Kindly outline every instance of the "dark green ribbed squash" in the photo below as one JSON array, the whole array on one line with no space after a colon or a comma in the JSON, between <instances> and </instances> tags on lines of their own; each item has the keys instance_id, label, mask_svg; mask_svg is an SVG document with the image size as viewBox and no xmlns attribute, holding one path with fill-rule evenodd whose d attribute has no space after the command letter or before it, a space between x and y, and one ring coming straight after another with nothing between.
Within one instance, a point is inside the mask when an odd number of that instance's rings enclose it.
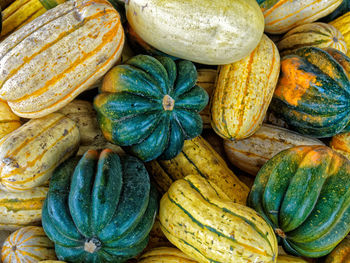
<instances>
[{"instance_id":1,"label":"dark green ribbed squash","mask_svg":"<svg viewBox=\"0 0 350 263\"><path fill-rule=\"evenodd\" d=\"M281 74L270 107L278 116L285 120L288 125L293 129L301 133L316 137L330 137L341 132L345 132L350 130L350 83L349 79L350 65L350 58L344 54L334 49L330 48L324 50L314 47L306 47L296 50L291 54L284 57L281 62Z\"/></svg>"},{"instance_id":2,"label":"dark green ribbed squash","mask_svg":"<svg viewBox=\"0 0 350 263\"><path fill-rule=\"evenodd\" d=\"M183 60L175 62L166 56L154 57L146 55L139 55L130 59L123 65L118 65L108 72L104 78L101 93L95 99L94 103L101 129L106 139L121 146L128 146L127 150L144 161L150 161L160 156L163 159L170 159L176 156L182 149L184 140L194 138L202 132L202 122L199 112L208 104L208 94L200 87L196 85L197 73L196 69L192 62Z\"/></svg>"},{"instance_id":3,"label":"dark green ribbed squash","mask_svg":"<svg viewBox=\"0 0 350 263\"><path fill-rule=\"evenodd\" d=\"M42 225L47 235L55 244L55 249L58 259L69 262L101 263L105 262L123 262L141 252L147 246L149 233L153 225L158 205L157 192L150 184L149 176L142 162L131 156L120 156L108 149L102 151L100 155L96 151L88 150L80 160L76 158L68 160L56 169L50 181L49 191L43 207L42 216Z\"/></svg>"},{"instance_id":4,"label":"dark green ribbed squash","mask_svg":"<svg viewBox=\"0 0 350 263\"><path fill-rule=\"evenodd\" d=\"M262 167L257 176L248 198L248 205L256 210L272 225L284 248L288 252L297 256L314 257L321 257L331 252L337 245L350 231L350 163L346 158L325 146L298 146L281 152L273 157Z\"/></svg>"}]
</instances>

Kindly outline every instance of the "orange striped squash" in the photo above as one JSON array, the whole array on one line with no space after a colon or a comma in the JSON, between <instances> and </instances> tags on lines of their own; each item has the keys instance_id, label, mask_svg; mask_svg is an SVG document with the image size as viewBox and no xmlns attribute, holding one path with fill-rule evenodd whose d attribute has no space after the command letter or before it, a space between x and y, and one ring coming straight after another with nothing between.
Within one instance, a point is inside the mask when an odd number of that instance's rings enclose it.
<instances>
[{"instance_id":1,"label":"orange striped squash","mask_svg":"<svg viewBox=\"0 0 350 263\"><path fill-rule=\"evenodd\" d=\"M74 153L79 146L80 136L76 123L59 113L54 113L38 119L32 119L13 132L5 136L0 142L0 188L6 191L21 191L30 189L41 185L50 178L53 170L61 163Z\"/></svg>"},{"instance_id":2,"label":"orange striped squash","mask_svg":"<svg viewBox=\"0 0 350 263\"><path fill-rule=\"evenodd\" d=\"M36 187L26 191L21 192L11 193L0 190L0 230L16 230L22 227L30 225L36 225L40 224L41 220L42 207L48 191L48 187Z\"/></svg>"},{"instance_id":3,"label":"orange striped squash","mask_svg":"<svg viewBox=\"0 0 350 263\"><path fill-rule=\"evenodd\" d=\"M30 226L20 229L11 234L6 240L3 245L1 254L1 258L3 263L35 263L42 260L50 259L54 260L56 257L54 248L54 244L46 236L42 227Z\"/></svg>"},{"instance_id":4,"label":"orange striped squash","mask_svg":"<svg viewBox=\"0 0 350 263\"><path fill-rule=\"evenodd\" d=\"M232 140L244 139L253 134L261 126L278 80L280 65L280 57L276 45L264 34L256 49L247 57L237 62L228 65L220 66L220 70L216 87L211 100L211 124L216 133L225 139Z\"/></svg>"},{"instance_id":5,"label":"orange striped squash","mask_svg":"<svg viewBox=\"0 0 350 263\"><path fill-rule=\"evenodd\" d=\"M279 34L284 33L297 26L300 25L313 22L331 13L341 4L343 0L273 0L264 0L259 4L262 10L265 18L265 32L275 34Z\"/></svg>"},{"instance_id":6,"label":"orange striped squash","mask_svg":"<svg viewBox=\"0 0 350 263\"><path fill-rule=\"evenodd\" d=\"M36 118L44 116L60 109L93 84L111 68L121 55L124 42L124 32L120 20L119 14L107 0L78 0L67 2L57 6L24 26L0 43L0 98L7 101L15 114L21 117L30 118Z\"/></svg>"},{"instance_id":7,"label":"orange striped squash","mask_svg":"<svg viewBox=\"0 0 350 263\"><path fill-rule=\"evenodd\" d=\"M350 12L348 12L342 16L331 22L329 23L332 25L340 31L344 37L346 44L347 42L348 47L347 56L350 56Z\"/></svg>"},{"instance_id":8,"label":"orange striped squash","mask_svg":"<svg viewBox=\"0 0 350 263\"><path fill-rule=\"evenodd\" d=\"M0 100L0 139L9 133L13 131L21 126L20 118L13 113L10 108L6 102L7 101Z\"/></svg>"},{"instance_id":9,"label":"orange striped squash","mask_svg":"<svg viewBox=\"0 0 350 263\"><path fill-rule=\"evenodd\" d=\"M327 48L329 47L334 48L346 54L348 49L347 45L341 32L333 26L329 24L323 23L317 22L319 23L311 23L298 26L291 30L286 34L283 37L278 43L277 46L282 56L290 53L294 51L299 48L307 46L312 46L320 48Z\"/></svg>"}]
</instances>

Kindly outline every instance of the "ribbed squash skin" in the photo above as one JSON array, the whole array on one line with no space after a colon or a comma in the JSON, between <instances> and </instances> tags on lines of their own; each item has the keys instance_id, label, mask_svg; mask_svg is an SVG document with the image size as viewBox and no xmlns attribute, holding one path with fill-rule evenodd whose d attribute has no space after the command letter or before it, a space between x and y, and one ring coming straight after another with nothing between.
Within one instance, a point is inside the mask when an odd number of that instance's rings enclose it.
<instances>
[{"instance_id":1,"label":"ribbed squash skin","mask_svg":"<svg viewBox=\"0 0 350 263\"><path fill-rule=\"evenodd\" d=\"M50 181L50 188L43 208L42 221L43 227L47 235L55 244L55 249L58 259L70 262L98 263L109 262L123 262L141 252L146 246L148 242L148 235L154 222L158 205L157 192L150 184L149 176L142 162L131 156L124 156L120 157L109 149L105 149L99 154L94 150L87 151L81 159L73 158L68 160L55 170L54 174Z\"/></svg>"},{"instance_id":2,"label":"ribbed squash skin","mask_svg":"<svg viewBox=\"0 0 350 263\"><path fill-rule=\"evenodd\" d=\"M350 129L349 124L350 116L349 112L350 92L350 83L349 79L350 65L350 58L337 50L329 48L325 51L315 47L306 47L297 50L290 55L283 57L281 64L281 73L270 108L277 114L285 120L290 127L300 133L316 137L330 137L341 132L344 132Z\"/></svg>"},{"instance_id":3,"label":"ribbed squash skin","mask_svg":"<svg viewBox=\"0 0 350 263\"><path fill-rule=\"evenodd\" d=\"M0 169L0 175L1 179L0 188L6 191L22 191L44 184L51 176L53 170L70 156L71 156L78 147L80 139L79 130L74 122L60 113L53 113L47 116L37 119L33 119L0 140L0 158L1 162Z\"/></svg>"},{"instance_id":4,"label":"ribbed squash skin","mask_svg":"<svg viewBox=\"0 0 350 263\"><path fill-rule=\"evenodd\" d=\"M277 258L277 263L305 263L309 262L299 257L297 257L286 255L281 255L280 257L280 254Z\"/></svg>"},{"instance_id":5,"label":"ribbed squash skin","mask_svg":"<svg viewBox=\"0 0 350 263\"><path fill-rule=\"evenodd\" d=\"M330 23L332 25L340 31L344 37L347 46L350 47L350 12L347 12L347 13L338 18ZM348 49L347 55L350 56L350 48L349 47Z\"/></svg>"},{"instance_id":6,"label":"ribbed squash skin","mask_svg":"<svg viewBox=\"0 0 350 263\"><path fill-rule=\"evenodd\" d=\"M66 1L67 0L16 0L8 7L2 12L2 28L0 37L0 41L16 30L38 17L44 13L48 10Z\"/></svg>"},{"instance_id":7,"label":"ribbed squash skin","mask_svg":"<svg viewBox=\"0 0 350 263\"><path fill-rule=\"evenodd\" d=\"M329 24L318 22L320 23L314 23L304 24L296 27L289 31L283 37L278 43L277 46L282 56L289 54L299 48L307 46L312 46L320 48L334 48L346 54L348 49L347 45L342 34L333 26Z\"/></svg>"},{"instance_id":8,"label":"ribbed squash skin","mask_svg":"<svg viewBox=\"0 0 350 263\"><path fill-rule=\"evenodd\" d=\"M248 55L257 45L263 33L263 15L258 5L255 0L223 0L219 1L205 0L192 0L188 1L174 0L130 0L126 5L126 11L128 22L138 35L146 42L157 49L167 54L180 58L204 64L218 65L221 64L228 64L239 60Z\"/></svg>"},{"instance_id":9,"label":"ribbed squash skin","mask_svg":"<svg viewBox=\"0 0 350 263\"><path fill-rule=\"evenodd\" d=\"M265 32L275 34L279 34L284 33L297 26L300 25L313 22L331 13L341 4L343 0L298 0L294 1L286 0L263 0L259 2L265 18Z\"/></svg>"},{"instance_id":10,"label":"ribbed squash skin","mask_svg":"<svg viewBox=\"0 0 350 263\"><path fill-rule=\"evenodd\" d=\"M138 263L151 263L155 262L162 263L194 263L198 262L192 259L176 248L164 247L153 248L152 250L147 252L140 256Z\"/></svg>"},{"instance_id":11,"label":"ribbed squash skin","mask_svg":"<svg viewBox=\"0 0 350 263\"><path fill-rule=\"evenodd\" d=\"M278 50L274 43L264 34L262 39L254 51L247 57L235 63L222 66L221 65L216 87L211 100L211 124L216 133L225 139L236 140L247 138L260 128L274 91L278 78L280 67L280 59Z\"/></svg>"},{"instance_id":12,"label":"ribbed squash skin","mask_svg":"<svg viewBox=\"0 0 350 263\"><path fill-rule=\"evenodd\" d=\"M0 98L7 101L16 115L27 118L36 118L41 117L60 109L93 84L109 70L121 55L124 39L124 35L118 12L105 0L77 0L64 3L48 11L44 14L13 33L0 44Z\"/></svg>"},{"instance_id":13,"label":"ribbed squash skin","mask_svg":"<svg viewBox=\"0 0 350 263\"><path fill-rule=\"evenodd\" d=\"M350 160L350 133L348 132L346 133L344 133L333 136L330 142L330 147L334 150L341 154Z\"/></svg>"},{"instance_id":14,"label":"ribbed squash skin","mask_svg":"<svg viewBox=\"0 0 350 263\"><path fill-rule=\"evenodd\" d=\"M272 125L264 124L259 130L247 139L236 141L232 141L224 140L224 147L227 156L231 163L247 173L255 176L263 165L276 154L283 150L300 145L323 145L325 144L315 138L306 137L292 131Z\"/></svg>"},{"instance_id":15,"label":"ribbed squash skin","mask_svg":"<svg viewBox=\"0 0 350 263\"><path fill-rule=\"evenodd\" d=\"M331 252L334 248L350 231L350 182L349 178L350 168L350 163L346 158L325 146L297 146L281 152L268 161L261 169L256 178L248 199L248 205L253 208L270 223L281 238L281 242L287 252L295 255L316 258L326 255Z\"/></svg>"},{"instance_id":16,"label":"ribbed squash skin","mask_svg":"<svg viewBox=\"0 0 350 263\"><path fill-rule=\"evenodd\" d=\"M2 248L1 257L3 263L21 263L26 262L31 263L35 263L42 260L51 259L56 259L53 243L48 239L44 232L42 227L29 226L20 229L11 234L4 243Z\"/></svg>"},{"instance_id":17,"label":"ribbed squash skin","mask_svg":"<svg viewBox=\"0 0 350 263\"><path fill-rule=\"evenodd\" d=\"M159 215L162 229L164 233L170 241L186 254L201 263L208 262L236 263L251 262L276 262L278 248L276 238L270 225L263 220L255 211L243 205L232 202L216 185L198 175L190 175L182 179L178 180L172 184L168 191L162 198L160 204L160 211Z\"/></svg>"},{"instance_id":18,"label":"ribbed squash skin","mask_svg":"<svg viewBox=\"0 0 350 263\"><path fill-rule=\"evenodd\" d=\"M348 236L328 255L325 261L325 263L349 263L350 261L350 236Z\"/></svg>"},{"instance_id":19,"label":"ribbed squash skin","mask_svg":"<svg viewBox=\"0 0 350 263\"><path fill-rule=\"evenodd\" d=\"M208 95L205 90L196 85L197 72L193 63L189 61L181 61L175 62L167 57L153 57L146 55L139 55L128 60L125 64L114 67L104 78L101 93L94 99L94 106L97 111L101 129L106 139L120 146L129 146L127 150L144 161L150 161L159 157L163 159L172 159L181 151L184 141L198 136L202 131L202 122L199 113L208 103Z\"/></svg>"},{"instance_id":20,"label":"ribbed squash skin","mask_svg":"<svg viewBox=\"0 0 350 263\"><path fill-rule=\"evenodd\" d=\"M0 101L0 139L21 126L20 118L13 113L8 105L5 101L1 100Z\"/></svg>"},{"instance_id":21,"label":"ribbed squash skin","mask_svg":"<svg viewBox=\"0 0 350 263\"><path fill-rule=\"evenodd\" d=\"M40 224L41 219L42 207L48 191L48 187L38 187L25 191L16 193L12 193L0 191L0 230L16 230L19 228L30 225L35 225Z\"/></svg>"},{"instance_id":22,"label":"ribbed squash skin","mask_svg":"<svg viewBox=\"0 0 350 263\"><path fill-rule=\"evenodd\" d=\"M249 188L237 178L235 174L230 170L225 162L207 141L200 136L199 136L191 140L186 141L182 150L177 157L170 160L159 160L150 162L146 164L148 171L153 177L161 193L165 193L173 182L190 174L200 175L204 178L208 179L214 183L233 201L238 203L245 204L247 196L249 192Z\"/></svg>"}]
</instances>

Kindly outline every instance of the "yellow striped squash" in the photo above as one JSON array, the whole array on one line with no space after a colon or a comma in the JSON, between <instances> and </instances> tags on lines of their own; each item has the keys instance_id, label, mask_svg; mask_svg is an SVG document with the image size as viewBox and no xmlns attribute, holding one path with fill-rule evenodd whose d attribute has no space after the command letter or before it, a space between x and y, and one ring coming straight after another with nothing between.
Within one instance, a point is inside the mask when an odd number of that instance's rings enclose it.
<instances>
[{"instance_id":1,"label":"yellow striped squash","mask_svg":"<svg viewBox=\"0 0 350 263\"><path fill-rule=\"evenodd\" d=\"M124 39L124 34L119 14L107 0L78 0L62 3L19 29L0 43L0 98L7 101L15 114L21 117L30 118L38 118L58 110L70 102L79 94L93 84L111 68L121 55Z\"/></svg>"},{"instance_id":2,"label":"yellow striped squash","mask_svg":"<svg viewBox=\"0 0 350 263\"><path fill-rule=\"evenodd\" d=\"M245 204L249 192L249 188L237 178L235 174L230 170L225 162L218 154L209 143L200 136L193 139L185 141L182 151L174 158L170 160L159 160L146 163L146 166L150 174L154 179L161 193L165 193L173 182L176 180L181 179L190 174L196 174L212 181L233 201L238 203Z\"/></svg>"},{"instance_id":3,"label":"yellow striped squash","mask_svg":"<svg viewBox=\"0 0 350 263\"><path fill-rule=\"evenodd\" d=\"M67 0L16 0L2 12L2 28L0 37L0 41L16 30L38 17L44 13L49 9L54 7L66 1Z\"/></svg>"},{"instance_id":4,"label":"yellow striped squash","mask_svg":"<svg viewBox=\"0 0 350 263\"><path fill-rule=\"evenodd\" d=\"M0 139L9 133L13 131L21 126L20 118L13 113L10 108L6 102L7 101L0 100Z\"/></svg>"},{"instance_id":5,"label":"yellow striped squash","mask_svg":"<svg viewBox=\"0 0 350 263\"><path fill-rule=\"evenodd\" d=\"M284 33L297 26L300 25L313 22L329 14L337 8L341 4L343 0L273 0L262 0L260 4L265 18L265 32L275 34L279 34Z\"/></svg>"},{"instance_id":6,"label":"yellow striped squash","mask_svg":"<svg viewBox=\"0 0 350 263\"><path fill-rule=\"evenodd\" d=\"M347 56L350 56L350 12L348 12L342 16L331 22L329 23L332 25L340 31L344 37L346 44L347 42L348 49Z\"/></svg>"},{"instance_id":7,"label":"yellow striped squash","mask_svg":"<svg viewBox=\"0 0 350 263\"><path fill-rule=\"evenodd\" d=\"M327 48L329 47L334 48L346 54L348 49L347 45L341 32L333 26L329 24L319 22L317 23L311 23L298 26L294 28L284 35L282 39L278 42L277 46L282 56L286 55L294 51L299 48L307 46L312 46L322 48Z\"/></svg>"},{"instance_id":8,"label":"yellow striped squash","mask_svg":"<svg viewBox=\"0 0 350 263\"><path fill-rule=\"evenodd\" d=\"M277 258L277 263L306 263L309 262L299 257L296 257L288 255L279 255Z\"/></svg>"},{"instance_id":9,"label":"yellow striped squash","mask_svg":"<svg viewBox=\"0 0 350 263\"><path fill-rule=\"evenodd\" d=\"M247 57L238 62L222 66L221 65L216 87L211 100L211 124L213 128L223 139L236 140L247 138L259 129L262 123L268 107L270 103L278 80L280 65L280 57L276 45L264 34L256 49Z\"/></svg>"},{"instance_id":10,"label":"yellow striped squash","mask_svg":"<svg viewBox=\"0 0 350 263\"><path fill-rule=\"evenodd\" d=\"M267 124L263 124L259 130L250 137L243 140L235 141L224 140L224 147L227 156L231 163L247 173L255 176L263 165L276 154L283 150L300 145L325 145L322 142L314 138L304 136L295 132L279 127Z\"/></svg>"},{"instance_id":11,"label":"yellow striped squash","mask_svg":"<svg viewBox=\"0 0 350 263\"><path fill-rule=\"evenodd\" d=\"M330 147L334 150L346 157L346 158L350 160L350 132L346 132L348 133L343 133L333 136L330 142Z\"/></svg>"},{"instance_id":12,"label":"yellow striped squash","mask_svg":"<svg viewBox=\"0 0 350 263\"><path fill-rule=\"evenodd\" d=\"M350 236L347 236L342 242L338 244L338 245L327 257L325 261L325 263L350 263Z\"/></svg>"},{"instance_id":13,"label":"yellow striped squash","mask_svg":"<svg viewBox=\"0 0 350 263\"><path fill-rule=\"evenodd\" d=\"M138 263L195 263L198 262L183 253L179 249L175 248L167 247L159 247L151 250L147 252L140 256Z\"/></svg>"},{"instance_id":14,"label":"yellow striped squash","mask_svg":"<svg viewBox=\"0 0 350 263\"><path fill-rule=\"evenodd\" d=\"M0 230L16 230L22 227L30 225L36 225L40 224L41 219L42 207L48 191L48 187L35 187L35 188L21 192L11 193L0 190Z\"/></svg>"},{"instance_id":15,"label":"yellow striped squash","mask_svg":"<svg viewBox=\"0 0 350 263\"><path fill-rule=\"evenodd\" d=\"M1 258L3 263L35 263L42 260L50 259L54 260L56 257L54 248L54 244L46 236L42 227L32 226L28 226L23 228L19 229L10 235L4 243L1 254Z\"/></svg>"},{"instance_id":16,"label":"yellow striped squash","mask_svg":"<svg viewBox=\"0 0 350 263\"><path fill-rule=\"evenodd\" d=\"M61 163L74 153L79 146L80 136L77 126L72 120L59 113L53 113L49 115L38 119L32 119L13 132L0 139L0 189L7 191L21 191L30 189L41 185L50 178L53 170Z\"/></svg>"},{"instance_id":17,"label":"yellow striped squash","mask_svg":"<svg viewBox=\"0 0 350 263\"><path fill-rule=\"evenodd\" d=\"M232 202L215 184L205 179L198 175L190 175L173 183L166 194L161 198L159 215L162 229L168 240L186 254L201 263L210 262L230 263L263 262L267 263L272 262L276 262L278 250L277 240L272 228L256 211L243 205Z\"/></svg>"}]
</instances>

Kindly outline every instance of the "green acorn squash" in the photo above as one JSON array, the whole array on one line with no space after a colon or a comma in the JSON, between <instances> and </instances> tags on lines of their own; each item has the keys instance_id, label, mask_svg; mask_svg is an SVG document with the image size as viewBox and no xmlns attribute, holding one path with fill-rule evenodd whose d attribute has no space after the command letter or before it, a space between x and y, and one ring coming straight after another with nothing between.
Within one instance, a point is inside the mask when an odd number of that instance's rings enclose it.
<instances>
[{"instance_id":1,"label":"green acorn squash","mask_svg":"<svg viewBox=\"0 0 350 263\"><path fill-rule=\"evenodd\" d=\"M332 48L328 48L324 50L314 47L305 47L297 50L282 59L281 64L281 74L270 106L273 111L287 122L288 126L300 133L316 137L330 137L341 132L345 132L350 130L350 83L349 79L350 67L350 58L344 54Z\"/></svg>"},{"instance_id":2,"label":"green acorn squash","mask_svg":"<svg viewBox=\"0 0 350 263\"><path fill-rule=\"evenodd\" d=\"M337 245L350 232L350 163L346 158L325 146L298 146L283 151L273 157L262 167L257 176L248 198L248 205L253 208L270 223L279 237L284 248L287 252L295 255L315 258L323 256L331 252Z\"/></svg>"},{"instance_id":3,"label":"green acorn squash","mask_svg":"<svg viewBox=\"0 0 350 263\"><path fill-rule=\"evenodd\" d=\"M196 85L197 73L196 69L192 62L183 60L175 62L167 57L153 57L146 55L139 55L128 60L125 64L114 67L104 78L101 93L95 98L94 103L101 129L105 137L110 141L121 146L130 146L126 149L144 161L149 161L161 156L162 159L170 159L176 156L182 149L184 140L194 138L202 132L202 122L199 112L208 104L208 96L205 90Z\"/></svg>"},{"instance_id":4,"label":"green acorn squash","mask_svg":"<svg viewBox=\"0 0 350 263\"><path fill-rule=\"evenodd\" d=\"M119 156L107 148L99 155L96 151L88 150L78 163L78 158L70 159L56 169L50 183L49 191L43 207L42 218L42 225L47 235L55 244L55 249L58 259L70 262L96 263L101 262L123 262L141 252L146 246L148 242L148 236L154 222L158 205L156 188L151 187L148 174L142 162L131 156Z\"/></svg>"}]
</instances>

